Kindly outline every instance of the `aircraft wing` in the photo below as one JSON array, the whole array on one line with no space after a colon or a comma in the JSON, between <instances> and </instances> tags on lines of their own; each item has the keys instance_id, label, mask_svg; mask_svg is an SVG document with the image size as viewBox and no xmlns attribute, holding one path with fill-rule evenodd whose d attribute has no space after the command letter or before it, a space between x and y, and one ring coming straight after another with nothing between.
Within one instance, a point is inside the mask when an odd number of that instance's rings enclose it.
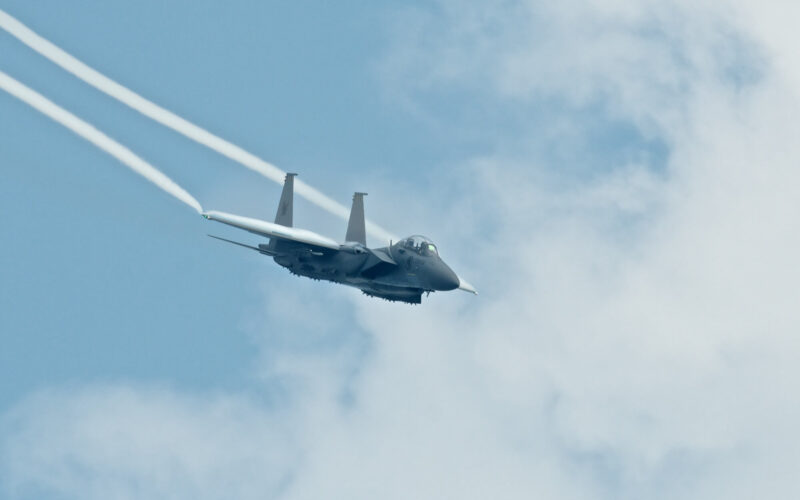
<instances>
[{"instance_id":1,"label":"aircraft wing","mask_svg":"<svg viewBox=\"0 0 800 500\"><path fill-rule=\"evenodd\" d=\"M257 219L240 216L216 211L203 212L202 216L208 220L212 220L243 229L256 234L271 238L274 238L301 243L325 249L334 250L340 250L340 244L333 240L308 230L285 226Z\"/></svg>"}]
</instances>

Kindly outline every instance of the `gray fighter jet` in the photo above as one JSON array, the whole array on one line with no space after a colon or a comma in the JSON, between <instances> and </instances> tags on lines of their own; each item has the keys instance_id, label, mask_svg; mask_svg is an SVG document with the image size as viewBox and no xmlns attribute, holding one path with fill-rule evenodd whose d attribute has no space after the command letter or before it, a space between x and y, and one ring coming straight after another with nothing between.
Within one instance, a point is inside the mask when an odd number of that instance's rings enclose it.
<instances>
[{"instance_id":1,"label":"gray fighter jet","mask_svg":"<svg viewBox=\"0 0 800 500\"><path fill-rule=\"evenodd\" d=\"M460 289L476 294L475 288L457 276L440 257L436 245L424 236L410 236L386 247L369 249L366 245L366 238L363 193L355 193L344 244L310 231L293 227L293 187L295 174L287 174L274 223L216 211L203 212L203 217L245 230L270 239L268 243L253 246L219 237L212 237L256 251L273 259L294 274L320 280L326 280L359 288L364 294L392 301L420 304L422 293Z\"/></svg>"}]
</instances>

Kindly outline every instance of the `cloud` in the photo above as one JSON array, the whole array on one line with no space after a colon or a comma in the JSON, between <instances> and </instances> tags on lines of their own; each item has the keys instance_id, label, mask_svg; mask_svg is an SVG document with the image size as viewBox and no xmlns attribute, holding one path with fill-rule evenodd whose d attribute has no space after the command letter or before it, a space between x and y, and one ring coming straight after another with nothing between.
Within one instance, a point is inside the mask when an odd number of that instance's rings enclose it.
<instances>
[{"instance_id":1,"label":"cloud","mask_svg":"<svg viewBox=\"0 0 800 500\"><path fill-rule=\"evenodd\" d=\"M292 313L308 304L302 281L295 292L267 292L268 316L278 327L262 330L260 316L250 326L263 354L261 374L268 385L286 388L283 397L193 396L144 388L100 388L46 393L21 404L1 421L2 483L22 497L40 489L68 497L237 496L385 498L714 498L793 497L799 493L793 465L800 461L800 440L794 430L800 411L792 398L798 377L800 275L795 256L800 253L797 122L800 103L784 39L748 25L746 4L583 1L549 6L534 2L440 3L436 9L409 11L382 73L388 85L422 110L440 95L465 88L483 110L517 108L520 116L540 109L560 119L555 132L534 117L505 125L495 111L468 113L453 133L485 127L490 136L515 135L492 150L432 173L453 191L439 200L439 187L413 188L432 202L413 209L447 214L436 239L446 256L471 267L465 274L483 294L442 294L415 308L399 307L330 288L330 298L300 319ZM603 154L585 175L567 175L556 160L598 130L582 123L588 116L597 124L623 124L637 132L623 139L646 149L653 139L667 145L663 156ZM553 148L528 148L528 144L547 140ZM231 496L218 484L236 485Z\"/></svg>"},{"instance_id":2,"label":"cloud","mask_svg":"<svg viewBox=\"0 0 800 500\"><path fill-rule=\"evenodd\" d=\"M171 112L146 99L95 70L36 33L5 12L0 9L0 27L26 45L70 73L90 85L125 104L157 122L229 158L279 184L283 184L286 173L275 166ZM347 220L349 216L349 209L299 179L294 184L295 193L334 215ZM366 227L370 235L383 241L395 238L392 234L370 221L366 221ZM191 204L198 212L202 211L198 203L185 192L180 192L180 199ZM89 140L102 148L101 144L110 142L94 135ZM38 98L39 105L31 104L43 112L53 107L52 103L45 107L41 107L42 99ZM86 126L70 127L74 131L84 130L83 136L87 137ZM77 123L74 119L65 122L59 119L62 124ZM139 165L133 169L146 170L143 166ZM120 154L111 153L121 159ZM17 97L22 98L19 93L14 93ZM53 119L53 112L48 115Z\"/></svg>"},{"instance_id":3,"label":"cloud","mask_svg":"<svg viewBox=\"0 0 800 500\"><path fill-rule=\"evenodd\" d=\"M279 413L268 413L248 398L232 396L193 397L165 389L126 387L91 387L64 393L48 391L30 399L4 417L4 430L13 429L4 445L2 460L4 489L12 497L38 497L48 495L88 498L263 498L263 492L278 492L290 481L293 464L301 459L298 455L290 455L292 436Z\"/></svg>"}]
</instances>

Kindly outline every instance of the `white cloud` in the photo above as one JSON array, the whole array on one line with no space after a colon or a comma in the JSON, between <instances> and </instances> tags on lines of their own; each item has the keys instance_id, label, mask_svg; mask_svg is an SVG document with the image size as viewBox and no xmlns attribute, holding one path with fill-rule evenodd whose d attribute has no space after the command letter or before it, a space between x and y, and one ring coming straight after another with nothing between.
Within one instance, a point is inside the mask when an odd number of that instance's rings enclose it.
<instances>
[{"instance_id":1,"label":"white cloud","mask_svg":"<svg viewBox=\"0 0 800 500\"><path fill-rule=\"evenodd\" d=\"M436 175L453 182L460 197L414 208L448 209L439 241L445 255L460 241L475 242L456 258L473 268L459 271L480 287L481 296L450 294L434 297L421 307L401 307L353 295L331 292L330 301L299 319L292 312L308 304L302 295L269 295L270 315L280 327L261 336L266 378L280 376L300 381L278 405L234 396L203 399L144 389L92 389L39 396L15 409L2 423L2 481L25 494L33 484L68 497L247 497L318 498L713 498L794 497L800 492L793 465L800 461L800 438L796 433L800 308L798 160L798 96L786 23L768 5L751 28L746 4L574 1L546 7L534 2L448 3L433 13L413 12L387 77L412 100L456 88L472 87L484 102L527 105L552 98L564 102L565 120L581 132L579 109L596 104L608 120L622 120L670 145L665 167L626 160L584 179L563 179L544 153L528 158L529 149L502 149ZM534 142L541 128L514 131ZM319 318L337 317L346 309L346 324L332 324Z\"/></svg>"},{"instance_id":2,"label":"white cloud","mask_svg":"<svg viewBox=\"0 0 800 500\"><path fill-rule=\"evenodd\" d=\"M78 498L262 498L265 491L278 491L290 481L293 468L300 458L291 444L293 437L280 412L268 413L248 398L230 396L194 398L163 389L93 387L63 394L43 393L27 401L4 417L3 427L6 432L2 458L2 486L11 497L37 497L49 493Z\"/></svg>"}]
</instances>

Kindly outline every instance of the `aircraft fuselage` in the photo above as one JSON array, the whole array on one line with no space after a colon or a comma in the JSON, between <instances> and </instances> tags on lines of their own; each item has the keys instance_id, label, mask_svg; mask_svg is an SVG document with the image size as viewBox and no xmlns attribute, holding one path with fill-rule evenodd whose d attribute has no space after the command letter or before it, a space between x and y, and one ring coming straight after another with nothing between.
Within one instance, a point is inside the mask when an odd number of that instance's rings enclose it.
<instances>
[{"instance_id":1,"label":"aircraft fuselage","mask_svg":"<svg viewBox=\"0 0 800 500\"><path fill-rule=\"evenodd\" d=\"M422 255L410 248L403 248L403 240L391 246L374 249L368 249L358 246L351 247L351 251L342 251L333 253L315 252L306 247L288 242L281 242L273 251L281 252L273 257L274 261L296 275L343 284L361 289L366 294L392 300L414 303L420 303L422 293L436 291L446 291L458 288L460 283L455 273L436 254ZM375 259L376 253L386 260Z\"/></svg>"},{"instance_id":2,"label":"aircraft fuselage","mask_svg":"<svg viewBox=\"0 0 800 500\"><path fill-rule=\"evenodd\" d=\"M203 212L203 217L235 227L269 238L269 242L254 246L214 236L218 239L257 251L274 259L280 265L296 275L339 283L358 288L368 295L390 300L419 304L423 293L452 290L458 288L477 294L473 287L459 278L440 257L436 245L424 236L411 236L385 247L371 249L366 246L366 236L363 198L366 193L355 193L344 244L327 237L293 226L293 179L296 174L287 174L275 221L271 222L217 211Z\"/></svg>"}]
</instances>

